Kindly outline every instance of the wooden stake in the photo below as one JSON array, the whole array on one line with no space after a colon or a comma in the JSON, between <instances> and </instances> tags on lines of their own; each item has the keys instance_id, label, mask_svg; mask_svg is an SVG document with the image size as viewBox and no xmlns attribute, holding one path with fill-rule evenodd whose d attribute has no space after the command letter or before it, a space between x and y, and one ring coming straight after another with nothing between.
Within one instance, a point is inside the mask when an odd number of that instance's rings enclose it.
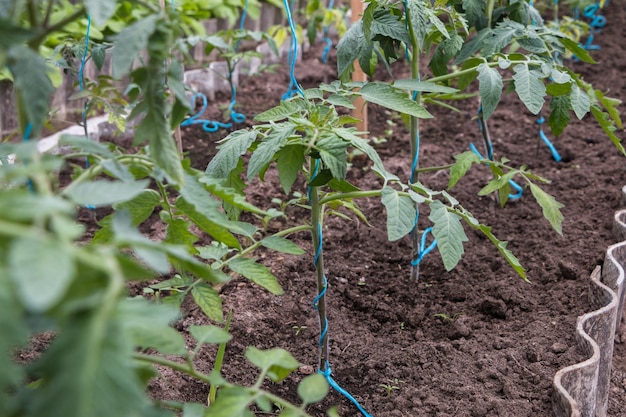
<instances>
[{"instance_id":1,"label":"wooden stake","mask_svg":"<svg viewBox=\"0 0 626 417\"><path fill-rule=\"evenodd\" d=\"M367 104L362 97L358 97L354 102L355 108L352 113L353 117L357 118L361 120L356 126L359 131L366 132L368 131L368 123ZM364 10L364 3L360 0L351 0L351 20L353 24L359 20ZM362 70L357 60L354 63L355 70L352 74L352 81L357 82L362 82L367 81L367 76Z\"/></svg>"}]
</instances>

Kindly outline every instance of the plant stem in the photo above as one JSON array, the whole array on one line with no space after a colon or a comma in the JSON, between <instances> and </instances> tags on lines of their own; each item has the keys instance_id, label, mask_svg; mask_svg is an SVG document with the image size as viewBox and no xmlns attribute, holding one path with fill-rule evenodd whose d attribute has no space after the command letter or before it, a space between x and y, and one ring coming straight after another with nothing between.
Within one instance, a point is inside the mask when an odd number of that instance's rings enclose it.
<instances>
[{"instance_id":1,"label":"plant stem","mask_svg":"<svg viewBox=\"0 0 626 417\"><path fill-rule=\"evenodd\" d=\"M78 10L57 22L45 28L35 37L28 43L29 47L34 50L37 51L42 42L46 39L47 36L61 29L66 25L84 16L86 12L85 6L81 6Z\"/></svg>"},{"instance_id":2,"label":"plant stem","mask_svg":"<svg viewBox=\"0 0 626 417\"><path fill-rule=\"evenodd\" d=\"M488 19L488 26L486 27L490 28L492 27L493 13L494 8L495 0L488 0L487 5L486 12Z\"/></svg>"},{"instance_id":3,"label":"plant stem","mask_svg":"<svg viewBox=\"0 0 626 417\"><path fill-rule=\"evenodd\" d=\"M410 183L418 182L419 154L419 118L415 116L410 116L410 140L411 160ZM419 44L411 21L410 10L406 10L406 18L412 45L411 46L412 51L411 58L411 78L419 81L419 57L420 53ZM420 250L419 232L418 226L416 221L413 229L410 234L412 243L412 259L417 258ZM411 270L411 279L416 282L419 278L419 265L412 265ZM420 99L419 91L414 93L414 100L419 103ZM418 214L419 212L419 206L416 202L416 208Z\"/></svg>"},{"instance_id":4,"label":"plant stem","mask_svg":"<svg viewBox=\"0 0 626 417\"><path fill-rule=\"evenodd\" d=\"M317 287L318 295L316 299L316 307L319 317L321 335L319 342L320 346L319 365L319 370L325 370L329 360L328 349L328 340L326 306L326 299L325 294L327 282L324 273L324 262L322 248L322 240L321 231L322 227L323 205L320 203L318 187L312 186L310 190L310 194L312 233L312 238L315 255L315 265L317 277Z\"/></svg>"},{"instance_id":5,"label":"plant stem","mask_svg":"<svg viewBox=\"0 0 626 417\"><path fill-rule=\"evenodd\" d=\"M219 345L215 360L213 371L219 373L221 370L223 362L226 346L226 342ZM208 405L215 403L218 386L211 383L208 398ZM228 333L230 326L233 312L231 308L228 314L224 329Z\"/></svg>"},{"instance_id":6,"label":"plant stem","mask_svg":"<svg viewBox=\"0 0 626 417\"><path fill-rule=\"evenodd\" d=\"M431 78L427 80L428 82L437 83L461 77L469 74L476 71L476 67L467 68L467 69ZM510 66L512 67L517 64L536 65L541 65L541 62L536 60L510 60ZM486 62L485 60L485 64L490 67L495 67L499 65L498 61L494 62Z\"/></svg>"}]
</instances>

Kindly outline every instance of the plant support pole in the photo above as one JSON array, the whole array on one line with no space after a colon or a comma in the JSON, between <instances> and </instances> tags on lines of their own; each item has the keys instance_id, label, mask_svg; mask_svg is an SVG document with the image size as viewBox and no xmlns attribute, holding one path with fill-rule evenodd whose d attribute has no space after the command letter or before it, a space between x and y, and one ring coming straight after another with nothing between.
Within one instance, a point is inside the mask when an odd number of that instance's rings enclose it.
<instances>
[{"instance_id":1,"label":"plant support pole","mask_svg":"<svg viewBox=\"0 0 626 417\"><path fill-rule=\"evenodd\" d=\"M329 361L328 321L326 311L326 296L327 280L324 273L324 262L322 250L322 206L319 201L318 187L311 186L309 192L309 197L311 206L312 236L312 240L315 254L314 263L316 269L317 287L317 296L314 301L314 308L318 311L320 327L319 347L320 345L319 368L322 371L326 371Z\"/></svg>"}]
</instances>

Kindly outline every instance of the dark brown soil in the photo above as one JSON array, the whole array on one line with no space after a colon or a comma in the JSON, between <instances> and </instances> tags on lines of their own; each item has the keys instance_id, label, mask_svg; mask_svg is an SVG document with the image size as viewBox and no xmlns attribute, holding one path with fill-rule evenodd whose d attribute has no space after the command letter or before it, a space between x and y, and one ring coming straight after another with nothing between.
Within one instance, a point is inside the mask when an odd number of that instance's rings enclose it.
<instances>
[{"instance_id":1,"label":"dark brown soil","mask_svg":"<svg viewBox=\"0 0 626 417\"><path fill-rule=\"evenodd\" d=\"M422 262L420 282L410 281L410 241L389 242L386 237L384 212L379 201L366 200L358 202L373 226L329 217L324 226L324 253L329 283L328 296L332 368L335 381L359 400L372 416L470 416L551 417L552 378L559 369L584 359L576 346L574 327L577 317L590 309L587 297L589 274L602 263L607 246L615 242L611 232L614 211L620 207L621 189L626 183L626 161L589 116L573 123L554 143L565 160L557 164L539 139L536 117L529 113L514 95L508 95L489 123L497 156L509 158L515 166L526 164L535 172L554 181L543 188L564 205L563 236L554 233L527 189L521 200L500 209L492 198L476 195L490 177L488 169L476 168L450 192L483 223L491 225L496 236L506 241L528 271L530 285L518 277L487 239L469 229L464 258L455 270L447 273L435 251ZM232 341L228 344L223 374L232 381L249 385L257 375L242 355L247 345L262 348L283 347L306 366L282 383L266 387L296 402L295 388L298 381L317 367L319 324L312 302L316 291L310 236L301 233L292 239L307 250L307 255L297 257L267 252L257 254L279 279L286 293L278 298L243 280L235 279L222 289L225 310L233 309ZM480 134L474 119L477 102L462 103L462 113L429 107L435 118L421 122L422 166L451 164L453 154L468 150L471 142L480 147ZM594 54L599 65L574 64L574 69L613 97L626 98L625 11L623 4L613 0L607 9L608 25L596 39L603 49ZM370 106L370 129L373 136L383 138L391 120L393 132L378 148L388 170L406 179L410 165L408 133L400 121L375 106ZM250 118L276 104L289 83L284 70L242 80L238 96L239 110ZM151 384L151 393L158 398L205 402L209 387L167 371ZM215 141L225 136L225 130L211 135L195 127L184 129L184 147L194 166L203 170L215 151ZM616 345L609 416L626 416L626 348L623 337ZM331 79L335 68L319 63L319 48L311 48L295 72L304 87L317 86L325 73ZM286 199L271 169L264 183L254 183L248 188L249 200L262 207L271 207L271 197ZM342 396L333 391L321 405L308 409L312 415L321 416L331 405L338 405L341 416L357 416L359 411ZM357 160L348 178L364 189L380 188L380 182ZM293 211L283 220L270 223L269 233L304 221L307 212ZM199 309L189 306L179 328L208 322ZM448 179L444 173L421 175L420 180L432 189L445 189ZM199 355L198 369L208 372L212 369L215 351L208 348ZM207 116L219 118L222 112L213 104ZM423 209L419 227L427 227L427 211ZM397 386L388 392L384 385ZM219 104L229 103L224 96Z\"/></svg>"}]
</instances>

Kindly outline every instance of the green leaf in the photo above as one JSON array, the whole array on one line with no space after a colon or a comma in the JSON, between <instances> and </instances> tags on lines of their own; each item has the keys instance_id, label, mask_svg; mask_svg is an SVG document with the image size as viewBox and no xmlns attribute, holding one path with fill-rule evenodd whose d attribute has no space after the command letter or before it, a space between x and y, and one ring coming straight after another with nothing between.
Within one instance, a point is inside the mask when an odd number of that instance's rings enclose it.
<instances>
[{"instance_id":1,"label":"green leaf","mask_svg":"<svg viewBox=\"0 0 626 417\"><path fill-rule=\"evenodd\" d=\"M571 76L566 72L559 71L558 69L554 68L553 67L551 74L552 81L555 83L562 84L569 84L571 80Z\"/></svg>"},{"instance_id":2,"label":"green leaf","mask_svg":"<svg viewBox=\"0 0 626 417\"><path fill-rule=\"evenodd\" d=\"M626 155L626 151L623 146L620 139L615 134L615 127L609 119L609 114L602 111L597 105L591 106L591 111L593 115L605 133L616 147L622 152L622 154Z\"/></svg>"},{"instance_id":3,"label":"green leaf","mask_svg":"<svg viewBox=\"0 0 626 417\"><path fill-rule=\"evenodd\" d=\"M590 110L591 102L589 97L586 92L581 89L576 83L571 83L571 89L570 98L571 106L578 119L582 119Z\"/></svg>"},{"instance_id":4,"label":"green leaf","mask_svg":"<svg viewBox=\"0 0 626 417\"><path fill-rule=\"evenodd\" d=\"M416 207L414 202L409 196L400 195L397 191L387 186L383 188L381 196L382 202L386 209L387 213L387 226L388 240L395 241L403 237L413 230L415 225L416 213Z\"/></svg>"},{"instance_id":5,"label":"green leaf","mask_svg":"<svg viewBox=\"0 0 626 417\"><path fill-rule=\"evenodd\" d=\"M487 18L485 10L485 0L462 0L463 9L465 10L465 17L467 18L469 26L474 26L478 32L479 31L487 26Z\"/></svg>"},{"instance_id":6,"label":"green leaf","mask_svg":"<svg viewBox=\"0 0 626 417\"><path fill-rule=\"evenodd\" d=\"M104 26L107 22L113 15L115 11L117 3L117 0L85 0L85 6L89 15L94 22L96 26Z\"/></svg>"},{"instance_id":7,"label":"green leaf","mask_svg":"<svg viewBox=\"0 0 626 417\"><path fill-rule=\"evenodd\" d=\"M350 99L343 95L337 94L332 94L325 100L329 103L335 106L339 106L344 107L350 109L354 109L356 108L353 103Z\"/></svg>"},{"instance_id":8,"label":"green leaf","mask_svg":"<svg viewBox=\"0 0 626 417\"><path fill-rule=\"evenodd\" d=\"M115 157L114 153L110 151L108 147L104 144L99 143L94 141L87 138L83 135L78 136L76 135L72 135L62 134L59 140L59 145L63 146L67 145L78 150L85 151L90 154L99 155L108 158L113 158Z\"/></svg>"},{"instance_id":9,"label":"green leaf","mask_svg":"<svg viewBox=\"0 0 626 417\"><path fill-rule=\"evenodd\" d=\"M328 393L329 389L329 386L324 376L318 373L306 377L301 381L297 388L297 391L299 396L305 404L310 404L318 402L324 399Z\"/></svg>"},{"instance_id":10,"label":"green leaf","mask_svg":"<svg viewBox=\"0 0 626 417\"><path fill-rule=\"evenodd\" d=\"M146 415L150 403L144 393L144 386L136 372L132 360L135 347L120 321L113 320L105 314L106 310L102 309L96 314L85 313L74 315L65 322L41 360L34 365L34 371L43 381L30 396L27 416L68 417L84 417L137 416Z\"/></svg>"},{"instance_id":11,"label":"green leaf","mask_svg":"<svg viewBox=\"0 0 626 417\"><path fill-rule=\"evenodd\" d=\"M239 161L239 157L245 153L256 138L257 132L253 130L238 130L230 134L224 139L219 142L218 152L209 163L205 171L207 175L217 178L227 178L231 172L237 167Z\"/></svg>"},{"instance_id":12,"label":"green leaf","mask_svg":"<svg viewBox=\"0 0 626 417\"><path fill-rule=\"evenodd\" d=\"M27 122L32 124L32 133L37 135L48 115L49 104L55 89L48 75L49 68L43 58L26 46L19 46L9 50L8 59L8 65L14 80L14 87L16 95L19 99L18 105L23 107L26 114Z\"/></svg>"},{"instance_id":13,"label":"green leaf","mask_svg":"<svg viewBox=\"0 0 626 417\"><path fill-rule=\"evenodd\" d=\"M226 181L224 179L220 179L209 176L201 176L198 180L211 194L226 203L236 208L261 215L266 215L267 213L246 201L245 196L237 190L226 185Z\"/></svg>"},{"instance_id":14,"label":"green leaf","mask_svg":"<svg viewBox=\"0 0 626 417\"><path fill-rule=\"evenodd\" d=\"M150 36L155 32L159 18L158 14L152 14L128 26L113 38L114 44L112 55L112 65L113 77L117 79L127 75L134 61L139 55L141 50L147 47ZM93 2L99 2L99 0L90 0Z\"/></svg>"},{"instance_id":15,"label":"green leaf","mask_svg":"<svg viewBox=\"0 0 626 417\"><path fill-rule=\"evenodd\" d=\"M211 320L220 323L223 321L222 300L217 291L208 285L203 283L199 283L192 287L191 293L195 302L207 316Z\"/></svg>"},{"instance_id":16,"label":"green leaf","mask_svg":"<svg viewBox=\"0 0 626 417\"><path fill-rule=\"evenodd\" d=\"M448 187L450 189L466 174L473 164L480 164L480 159L473 151L467 151L455 156L454 157L456 161L450 169L450 177Z\"/></svg>"},{"instance_id":17,"label":"green leaf","mask_svg":"<svg viewBox=\"0 0 626 417\"><path fill-rule=\"evenodd\" d=\"M372 37L376 37L378 35L389 38L393 40L402 42L406 44L410 43L409 35L405 24L396 16L390 13L384 14L374 14L374 20L373 20L370 28ZM414 2L418 0L410 0Z\"/></svg>"},{"instance_id":18,"label":"green leaf","mask_svg":"<svg viewBox=\"0 0 626 417\"><path fill-rule=\"evenodd\" d=\"M541 79L543 74L536 70L529 70L528 66L524 64L519 64L513 67L514 74L513 78L515 82L515 90L521 100L532 114L537 114L540 112L544 102L544 98L546 94L546 88Z\"/></svg>"},{"instance_id":19,"label":"green leaf","mask_svg":"<svg viewBox=\"0 0 626 417\"><path fill-rule=\"evenodd\" d=\"M220 392L215 401L208 409L204 417L253 417L254 415L248 409L249 405L255 398L255 394L252 392L242 387L223 387Z\"/></svg>"},{"instance_id":20,"label":"green leaf","mask_svg":"<svg viewBox=\"0 0 626 417\"><path fill-rule=\"evenodd\" d=\"M537 202L542 208L544 217L548 220L552 227L562 236L562 226L563 216L559 208L565 207L552 196L544 191L534 183L530 183L531 192Z\"/></svg>"},{"instance_id":21,"label":"green leaf","mask_svg":"<svg viewBox=\"0 0 626 417\"><path fill-rule=\"evenodd\" d=\"M28 327L23 318L23 309L19 304L18 300L13 291L14 286L9 281L9 273L0 265L0 318L0 335L0 369L4 370L0 374L0 415L10 415L9 409L15 400L13 393L10 392L23 381L23 367L18 365L14 362L15 348L26 343L28 335L27 332Z\"/></svg>"},{"instance_id":22,"label":"green leaf","mask_svg":"<svg viewBox=\"0 0 626 417\"><path fill-rule=\"evenodd\" d=\"M405 4L407 8L407 15L414 34L417 41L417 45L420 51L423 49L424 41L428 32L428 13L430 6L425 4L424 0L407 0ZM413 44L409 38L408 42L403 42L408 45ZM418 53L416 50L414 53Z\"/></svg>"},{"instance_id":23,"label":"green leaf","mask_svg":"<svg viewBox=\"0 0 626 417\"><path fill-rule=\"evenodd\" d=\"M278 152L277 167L279 174L279 180L285 194L289 194L290 191L297 178L298 174L302 168L305 161L305 155L306 148L301 145L286 145Z\"/></svg>"},{"instance_id":24,"label":"green leaf","mask_svg":"<svg viewBox=\"0 0 626 417\"><path fill-rule=\"evenodd\" d=\"M228 265L233 271L241 275L260 286L264 288L275 295L280 295L284 292L281 287L276 278L267 267L258 263L253 259L247 258L234 258Z\"/></svg>"},{"instance_id":25,"label":"green leaf","mask_svg":"<svg viewBox=\"0 0 626 417\"><path fill-rule=\"evenodd\" d=\"M259 242L265 247L279 252L295 255L300 255L306 253L303 249L291 241L285 238L277 236L268 236Z\"/></svg>"},{"instance_id":26,"label":"green leaf","mask_svg":"<svg viewBox=\"0 0 626 417\"><path fill-rule=\"evenodd\" d=\"M294 114L303 110L304 109L303 102L296 98L295 99L283 101L277 106L273 108L263 112L255 116L254 120L258 122L277 122L281 120L285 119Z\"/></svg>"},{"instance_id":27,"label":"green leaf","mask_svg":"<svg viewBox=\"0 0 626 417\"><path fill-rule=\"evenodd\" d=\"M605 96L603 92L599 90L595 90L595 94L605 108L609 114L612 120L614 121L618 128L622 129L623 127L622 120L621 122L620 112L617 108L622 102L621 100Z\"/></svg>"},{"instance_id":28,"label":"green leaf","mask_svg":"<svg viewBox=\"0 0 626 417\"><path fill-rule=\"evenodd\" d=\"M161 353L168 354L183 355L187 353L184 340L181 334L169 325L177 319L179 314L178 310L174 307L163 304L158 304L152 303L145 299L140 297L124 299L119 305L116 313L125 330L132 338L134 345L147 349L152 348L157 350Z\"/></svg>"},{"instance_id":29,"label":"green leaf","mask_svg":"<svg viewBox=\"0 0 626 417\"><path fill-rule=\"evenodd\" d=\"M295 126L291 124L286 125L275 125L270 134L263 139L252 154L248 166L247 177L249 181L258 175L261 170L272 161L276 154L287 141L289 137L295 132Z\"/></svg>"},{"instance_id":30,"label":"green leaf","mask_svg":"<svg viewBox=\"0 0 626 417\"><path fill-rule=\"evenodd\" d=\"M210 197L203 206L198 207L182 198L176 199L175 207L188 217L195 225L218 241L232 247L239 248L240 244L236 237L223 225L232 223L219 209L219 203Z\"/></svg>"},{"instance_id":31,"label":"green leaf","mask_svg":"<svg viewBox=\"0 0 626 417\"><path fill-rule=\"evenodd\" d=\"M345 178L347 167L347 158L346 151L348 144L342 140L339 136L326 136L319 140L315 145L319 152L321 158L325 164L330 170L334 178L341 179Z\"/></svg>"},{"instance_id":32,"label":"green leaf","mask_svg":"<svg viewBox=\"0 0 626 417\"><path fill-rule=\"evenodd\" d=\"M421 93L435 93L450 94L455 93L459 91L458 89L442 85L427 81L420 81L416 79L401 79L394 81L393 86L399 89L411 91L417 91Z\"/></svg>"},{"instance_id":33,"label":"green leaf","mask_svg":"<svg viewBox=\"0 0 626 417\"><path fill-rule=\"evenodd\" d=\"M33 312L39 313L47 310L59 302L70 285L75 271L74 262L67 248L50 239L25 236L15 240L9 249L9 270L19 296L22 302L27 309Z\"/></svg>"},{"instance_id":34,"label":"green leaf","mask_svg":"<svg viewBox=\"0 0 626 417\"><path fill-rule=\"evenodd\" d=\"M550 125L551 129L555 136L559 136L570 121L570 117L569 110L572 105L568 96L556 96L558 97L553 97L550 103L550 108L551 112L547 123Z\"/></svg>"},{"instance_id":35,"label":"green leaf","mask_svg":"<svg viewBox=\"0 0 626 417\"><path fill-rule=\"evenodd\" d=\"M388 84L382 83L371 82L364 85L358 93L367 101L401 113L420 118L432 118L433 116L422 106L413 100L404 92L398 91Z\"/></svg>"},{"instance_id":36,"label":"green leaf","mask_svg":"<svg viewBox=\"0 0 626 417\"><path fill-rule=\"evenodd\" d=\"M567 83L561 84L551 83L546 86L547 95L548 94L554 97L555 96L569 95L571 92L573 83Z\"/></svg>"},{"instance_id":37,"label":"green leaf","mask_svg":"<svg viewBox=\"0 0 626 417\"><path fill-rule=\"evenodd\" d=\"M566 37L557 37L558 41L562 43L566 48L568 50L574 54L577 58L584 62L588 63L595 64L596 62L583 47L576 42Z\"/></svg>"},{"instance_id":38,"label":"green leaf","mask_svg":"<svg viewBox=\"0 0 626 417\"><path fill-rule=\"evenodd\" d=\"M497 69L489 67L486 63L482 63L477 67L479 84L479 88L484 119L488 119L496 108L500 101L503 87L502 77L501 76Z\"/></svg>"},{"instance_id":39,"label":"green leaf","mask_svg":"<svg viewBox=\"0 0 626 417\"><path fill-rule=\"evenodd\" d=\"M77 204L82 205L89 205L97 207L107 206L131 200L144 191L149 184L149 180L131 181L117 181L96 180L92 181L87 181L71 185L63 192L66 196Z\"/></svg>"},{"instance_id":40,"label":"green leaf","mask_svg":"<svg viewBox=\"0 0 626 417\"><path fill-rule=\"evenodd\" d=\"M453 32L451 36L446 33L448 39L443 40L436 48L429 63L429 67L433 72L433 76L439 76L447 74L448 70L448 64L452 58L458 54L462 47L464 42L463 38L456 33ZM440 19L435 18L437 22Z\"/></svg>"},{"instance_id":41,"label":"green leaf","mask_svg":"<svg viewBox=\"0 0 626 417\"><path fill-rule=\"evenodd\" d=\"M249 361L263 372L267 372L268 377L274 382L279 382L286 378L290 373L298 368L300 364L290 353L285 350L280 348L276 348L265 350L260 350L251 346L246 349L245 356Z\"/></svg>"},{"instance_id":42,"label":"green leaf","mask_svg":"<svg viewBox=\"0 0 626 417\"><path fill-rule=\"evenodd\" d=\"M113 208L118 211L123 210L127 211L131 215L132 223L135 227L144 221L153 213L154 209L161 201L161 196L157 191L149 189L144 189L131 199L121 203L117 203L113 205Z\"/></svg>"},{"instance_id":43,"label":"green leaf","mask_svg":"<svg viewBox=\"0 0 626 417\"><path fill-rule=\"evenodd\" d=\"M464 252L463 243L469 241L460 222L460 218L457 214L449 212L445 206L440 201L436 200L430 204L431 211L429 218L433 223L433 234L437 241L437 246L442 258L445 267L447 271L452 270L459 262Z\"/></svg>"},{"instance_id":44,"label":"green leaf","mask_svg":"<svg viewBox=\"0 0 626 417\"><path fill-rule=\"evenodd\" d=\"M339 78L343 80L349 77L354 61L358 59L365 52L369 51L371 57L371 47L368 47L368 43L371 43L370 36L365 37L363 30L363 21L359 20L352 25L350 27L346 32L337 45L337 67ZM367 72L369 68L365 67L363 70Z\"/></svg>"},{"instance_id":45,"label":"green leaf","mask_svg":"<svg viewBox=\"0 0 626 417\"><path fill-rule=\"evenodd\" d=\"M210 325L190 325L189 330L190 334L195 338L198 344L217 344L226 343L230 341L233 337L228 332L221 328L216 326Z\"/></svg>"},{"instance_id":46,"label":"green leaf","mask_svg":"<svg viewBox=\"0 0 626 417\"><path fill-rule=\"evenodd\" d=\"M164 220L167 224L166 232L166 236L163 242L171 244L182 245L186 247L191 253L195 253L196 250L194 244L200 239L190 231L192 223L191 222L181 218L171 218Z\"/></svg>"}]
</instances>

